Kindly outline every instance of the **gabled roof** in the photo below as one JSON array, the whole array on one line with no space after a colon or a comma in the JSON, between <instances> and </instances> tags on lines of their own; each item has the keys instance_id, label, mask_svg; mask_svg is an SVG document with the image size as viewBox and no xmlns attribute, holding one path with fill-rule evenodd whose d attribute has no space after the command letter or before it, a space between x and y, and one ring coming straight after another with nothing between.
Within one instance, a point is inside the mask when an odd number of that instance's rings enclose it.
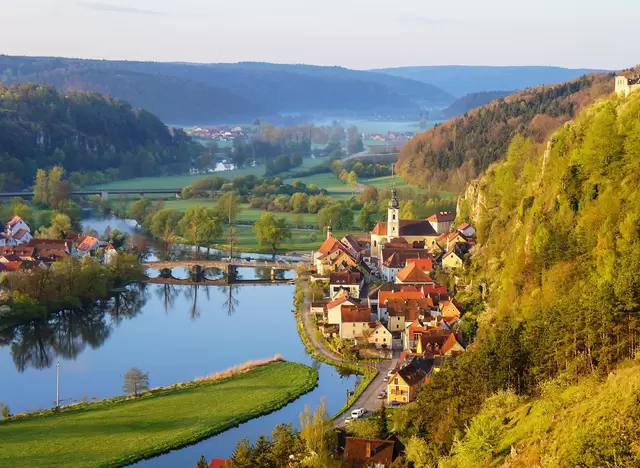
<instances>
[{"instance_id":1,"label":"gabled roof","mask_svg":"<svg viewBox=\"0 0 640 468\"><path fill-rule=\"evenodd\" d=\"M16 215L7 223L7 226L12 227L16 224L23 220L22 219L22 218Z\"/></svg>"},{"instance_id":2,"label":"gabled roof","mask_svg":"<svg viewBox=\"0 0 640 468\"><path fill-rule=\"evenodd\" d=\"M360 302L358 300L350 297L346 294L344 294L337 298L333 301L328 303L327 305L327 309L332 309L337 306L338 306L347 302L351 302L354 306Z\"/></svg>"},{"instance_id":3,"label":"gabled roof","mask_svg":"<svg viewBox=\"0 0 640 468\"><path fill-rule=\"evenodd\" d=\"M77 249L83 251L87 251L91 250L96 247L99 241L97 238L90 236L86 235L88 236L83 236L83 238L78 238L83 240L77 245Z\"/></svg>"},{"instance_id":4,"label":"gabled roof","mask_svg":"<svg viewBox=\"0 0 640 468\"><path fill-rule=\"evenodd\" d=\"M218 458L213 458L209 465L209 468L224 468L231 467L231 461L229 460Z\"/></svg>"},{"instance_id":5,"label":"gabled roof","mask_svg":"<svg viewBox=\"0 0 640 468\"><path fill-rule=\"evenodd\" d=\"M360 322L358 323L366 322L370 322L371 314L371 310L368 306L360 305L342 305L341 310L341 322L343 323Z\"/></svg>"},{"instance_id":6,"label":"gabled roof","mask_svg":"<svg viewBox=\"0 0 640 468\"><path fill-rule=\"evenodd\" d=\"M398 374L408 385L413 386L421 383L430 373L433 366L433 360L429 359L423 359L415 356L407 365L398 370Z\"/></svg>"},{"instance_id":7,"label":"gabled roof","mask_svg":"<svg viewBox=\"0 0 640 468\"><path fill-rule=\"evenodd\" d=\"M364 248L351 234L347 234L341 241L342 243L357 252L364 250Z\"/></svg>"},{"instance_id":8,"label":"gabled roof","mask_svg":"<svg viewBox=\"0 0 640 468\"><path fill-rule=\"evenodd\" d=\"M464 351L464 348L457 340L454 333L451 333L441 348L441 352L444 356L452 350L452 354L460 353ZM453 348L458 348L463 348L456 350Z\"/></svg>"},{"instance_id":9,"label":"gabled roof","mask_svg":"<svg viewBox=\"0 0 640 468\"><path fill-rule=\"evenodd\" d=\"M430 312L433 308L433 301L429 298L424 298L422 299L416 299L404 300L392 299L387 301L386 305L388 316L403 317L409 321L414 321L418 319L420 315L430 315Z\"/></svg>"},{"instance_id":10,"label":"gabled roof","mask_svg":"<svg viewBox=\"0 0 640 468\"><path fill-rule=\"evenodd\" d=\"M331 237L326 239L323 243L318 250L319 253L323 255L327 255L331 252L337 249L349 254L348 248L341 243L338 239Z\"/></svg>"},{"instance_id":11,"label":"gabled roof","mask_svg":"<svg viewBox=\"0 0 640 468\"><path fill-rule=\"evenodd\" d=\"M373 466L380 464L386 467L390 467L393 460L395 442L391 440L365 439L362 438L348 437L345 443L345 447L343 456L343 460L349 464L348 466Z\"/></svg>"},{"instance_id":12,"label":"gabled roof","mask_svg":"<svg viewBox=\"0 0 640 468\"><path fill-rule=\"evenodd\" d=\"M341 271L343 272L331 273L329 282L333 285L335 284L342 285L358 285L362 279L362 275L359 271L357 272Z\"/></svg>"},{"instance_id":13,"label":"gabled roof","mask_svg":"<svg viewBox=\"0 0 640 468\"><path fill-rule=\"evenodd\" d=\"M440 213L436 213L428 218L427 217L428 221L433 222L452 222L456 219L456 215L455 213L447 212L438 212Z\"/></svg>"},{"instance_id":14,"label":"gabled roof","mask_svg":"<svg viewBox=\"0 0 640 468\"><path fill-rule=\"evenodd\" d=\"M399 236L435 236L436 233L431 224L426 220L399 220ZM374 235L378 235L387 236L387 222L378 222L371 233Z\"/></svg>"},{"instance_id":15,"label":"gabled roof","mask_svg":"<svg viewBox=\"0 0 640 468\"><path fill-rule=\"evenodd\" d=\"M461 223L457 228L458 231L464 230L472 226L469 225L471 224L465 223Z\"/></svg>"},{"instance_id":16,"label":"gabled roof","mask_svg":"<svg viewBox=\"0 0 640 468\"><path fill-rule=\"evenodd\" d=\"M396 279L404 283L435 283L435 281L422 269L415 263L407 263L407 264L401 271L396 274Z\"/></svg>"},{"instance_id":17,"label":"gabled roof","mask_svg":"<svg viewBox=\"0 0 640 468\"><path fill-rule=\"evenodd\" d=\"M425 249L409 249L401 250L382 248L382 259L383 265L389 268L401 268L405 267L409 259L422 259L431 258L431 254Z\"/></svg>"},{"instance_id":18,"label":"gabled roof","mask_svg":"<svg viewBox=\"0 0 640 468\"><path fill-rule=\"evenodd\" d=\"M24 229L19 229L14 235L13 237L18 240L20 240L24 238L27 234L30 234L28 230Z\"/></svg>"}]
</instances>

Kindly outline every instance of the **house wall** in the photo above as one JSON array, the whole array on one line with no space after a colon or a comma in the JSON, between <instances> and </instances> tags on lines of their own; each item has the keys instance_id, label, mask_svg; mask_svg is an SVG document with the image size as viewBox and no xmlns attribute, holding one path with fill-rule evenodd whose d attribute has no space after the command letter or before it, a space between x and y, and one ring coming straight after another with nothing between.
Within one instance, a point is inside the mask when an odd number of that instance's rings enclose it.
<instances>
[{"instance_id":1,"label":"house wall","mask_svg":"<svg viewBox=\"0 0 640 468\"><path fill-rule=\"evenodd\" d=\"M368 322L344 322L340 324L340 338L345 339L352 339L358 337L362 337L364 329L368 327Z\"/></svg>"},{"instance_id":2,"label":"house wall","mask_svg":"<svg viewBox=\"0 0 640 468\"><path fill-rule=\"evenodd\" d=\"M382 327L378 327L374 331L369 338L369 343L374 345L378 348L382 348L384 346L391 348L392 344L392 335L386 328Z\"/></svg>"},{"instance_id":3,"label":"house wall","mask_svg":"<svg viewBox=\"0 0 640 468\"><path fill-rule=\"evenodd\" d=\"M404 331L405 329L405 320L404 316L389 316L388 328L390 332Z\"/></svg>"},{"instance_id":4,"label":"house wall","mask_svg":"<svg viewBox=\"0 0 640 468\"><path fill-rule=\"evenodd\" d=\"M460 268L463 266L462 261L457 255L453 254L447 256L442 260L443 268L448 269L455 269Z\"/></svg>"},{"instance_id":5,"label":"house wall","mask_svg":"<svg viewBox=\"0 0 640 468\"><path fill-rule=\"evenodd\" d=\"M336 293L340 291L340 289L345 289L349 291L350 296L355 298L359 298L360 289L360 285L346 285L330 284L330 296L333 297Z\"/></svg>"},{"instance_id":6,"label":"house wall","mask_svg":"<svg viewBox=\"0 0 640 468\"><path fill-rule=\"evenodd\" d=\"M20 229L24 229L30 232L30 228L29 227L24 221L25 220L21 220L11 227L11 235L14 236Z\"/></svg>"},{"instance_id":7,"label":"house wall","mask_svg":"<svg viewBox=\"0 0 640 468\"><path fill-rule=\"evenodd\" d=\"M328 309L328 323L331 324L340 324L341 322L341 304L330 309Z\"/></svg>"}]
</instances>

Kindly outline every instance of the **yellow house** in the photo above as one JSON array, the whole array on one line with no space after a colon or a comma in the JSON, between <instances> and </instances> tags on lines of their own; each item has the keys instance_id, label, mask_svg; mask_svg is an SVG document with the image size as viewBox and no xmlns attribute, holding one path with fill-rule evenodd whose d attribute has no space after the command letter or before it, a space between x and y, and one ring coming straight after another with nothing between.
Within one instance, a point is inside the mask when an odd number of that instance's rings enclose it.
<instances>
[{"instance_id":1,"label":"yellow house","mask_svg":"<svg viewBox=\"0 0 640 468\"><path fill-rule=\"evenodd\" d=\"M448 252L443 256L442 261L442 265L445 270L450 270L459 269L463 267L463 259L458 255L454 249Z\"/></svg>"},{"instance_id":2,"label":"yellow house","mask_svg":"<svg viewBox=\"0 0 640 468\"><path fill-rule=\"evenodd\" d=\"M440 310L442 314L443 318L447 319L450 318L455 318L459 319L461 316L461 312L458 306L462 306L463 305L453 300L448 301L440 301Z\"/></svg>"},{"instance_id":3,"label":"yellow house","mask_svg":"<svg viewBox=\"0 0 640 468\"><path fill-rule=\"evenodd\" d=\"M402 403L408 403L415 400L417 391L420 385L424 384L431 372L433 365L433 359L425 359L418 357L414 357L410 362L402 367L395 373L391 376L387 386L387 403L391 403L394 401Z\"/></svg>"},{"instance_id":4,"label":"yellow house","mask_svg":"<svg viewBox=\"0 0 640 468\"><path fill-rule=\"evenodd\" d=\"M368 341L371 344L375 345L376 348L387 348L391 349L392 343L392 334L382 323L378 322L375 325L375 327L369 336Z\"/></svg>"}]
</instances>

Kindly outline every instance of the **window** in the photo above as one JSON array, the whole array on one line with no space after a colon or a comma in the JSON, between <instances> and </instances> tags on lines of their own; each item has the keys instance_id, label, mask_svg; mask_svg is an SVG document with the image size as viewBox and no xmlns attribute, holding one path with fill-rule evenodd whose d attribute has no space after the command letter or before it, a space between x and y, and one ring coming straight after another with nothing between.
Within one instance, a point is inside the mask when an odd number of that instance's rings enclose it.
<instances>
[{"instance_id":1,"label":"window","mask_svg":"<svg viewBox=\"0 0 640 468\"><path fill-rule=\"evenodd\" d=\"M386 342L386 338L383 338L383 342ZM377 339L376 340L377 342Z\"/></svg>"},{"instance_id":2,"label":"window","mask_svg":"<svg viewBox=\"0 0 640 468\"><path fill-rule=\"evenodd\" d=\"M376 344L378 342L378 338L376 336L375 340Z\"/></svg>"},{"instance_id":3,"label":"window","mask_svg":"<svg viewBox=\"0 0 640 468\"><path fill-rule=\"evenodd\" d=\"M396 219L396 215L394 212L392 219L395 220Z\"/></svg>"},{"instance_id":4,"label":"window","mask_svg":"<svg viewBox=\"0 0 640 468\"><path fill-rule=\"evenodd\" d=\"M399 381L400 380L396 377L394 380L394 384L396 385L398 385ZM399 391L399 387L397 386L396 387L396 391Z\"/></svg>"}]
</instances>

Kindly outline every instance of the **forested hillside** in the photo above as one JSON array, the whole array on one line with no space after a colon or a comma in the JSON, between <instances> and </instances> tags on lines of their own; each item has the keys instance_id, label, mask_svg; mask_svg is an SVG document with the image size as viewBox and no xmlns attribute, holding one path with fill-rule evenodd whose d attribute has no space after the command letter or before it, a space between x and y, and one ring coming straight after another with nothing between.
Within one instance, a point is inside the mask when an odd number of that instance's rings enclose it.
<instances>
[{"instance_id":1,"label":"forested hillside","mask_svg":"<svg viewBox=\"0 0 640 468\"><path fill-rule=\"evenodd\" d=\"M535 142L541 142L554 130L573 117L578 110L613 91L613 74L591 74L563 84L534 88L519 92L499 100L435 127L411 139L401 150L397 167L398 173L407 181L425 188L453 190L463 190L466 183L476 177L504 155L513 136L518 133L530 138Z\"/></svg>"},{"instance_id":2,"label":"forested hillside","mask_svg":"<svg viewBox=\"0 0 640 468\"><path fill-rule=\"evenodd\" d=\"M484 91L486 92L470 93L458 99L448 107L442 110L439 114L434 115L439 119L446 120L463 115L469 111L487 104L493 101L507 96L512 93L508 91Z\"/></svg>"},{"instance_id":3,"label":"forested hillside","mask_svg":"<svg viewBox=\"0 0 640 468\"><path fill-rule=\"evenodd\" d=\"M407 430L424 438L433 455L442 457L439 467L464 467L504 466L515 467L572 467L640 467L640 355L640 199L640 92L625 99L613 95L590 107L556 133L548 149L518 134L511 142L504 161L491 167L485 176L471 185L461 205L459 216L477 225L479 246L466 273L470 287L465 301L478 304L465 318L466 324L479 323L477 339L468 352L434 377L407 412L420 418L408 419ZM480 289L487 295L483 303Z\"/></svg>"},{"instance_id":4,"label":"forested hillside","mask_svg":"<svg viewBox=\"0 0 640 468\"><path fill-rule=\"evenodd\" d=\"M573 69L549 66L477 66L449 65L447 66L415 66L391 68L372 70L388 74L433 84L455 96L461 97L467 94L500 89L509 90L522 89L535 86L555 84L574 79L584 74L604 70L584 69Z\"/></svg>"},{"instance_id":5,"label":"forested hillside","mask_svg":"<svg viewBox=\"0 0 640 468\"><path fill-rule=\"evenodd\" d=\"M94 93L71 92L67 94L57 91L53 86L29 84L7 86L0 84L0 190L14 190L30 185L33 181L37 168L47 168L57 165L63 166L68 172L109 171L121 178L168 173L184 173L191 165L191 156L198 146L180 130L171 131L154 115L144 110L134 109L126 102Z\"/></svg>"},{"instance_id":6,"label":"forested hillside","mask_svg":"<svg viewBox=\"0 0 640 468\"><path fill-rule=\"evenodd\" d=\"M443 107L453 102L454 97L434 86L417 81L379 73L352 70L340 67L322 67L303 65L283 65L263 63L205 64L113 61L37 57L22 57L0 56L0 81L6 84L28 82L50 83L66 90L102 92L130 101L132 105L150 110L169 123L211 123L228 119L245 119L250 122L256 117L286 112L309 112L347 114L376 112L418 115L426 107Z\"/></svg>"}]
</instances>

